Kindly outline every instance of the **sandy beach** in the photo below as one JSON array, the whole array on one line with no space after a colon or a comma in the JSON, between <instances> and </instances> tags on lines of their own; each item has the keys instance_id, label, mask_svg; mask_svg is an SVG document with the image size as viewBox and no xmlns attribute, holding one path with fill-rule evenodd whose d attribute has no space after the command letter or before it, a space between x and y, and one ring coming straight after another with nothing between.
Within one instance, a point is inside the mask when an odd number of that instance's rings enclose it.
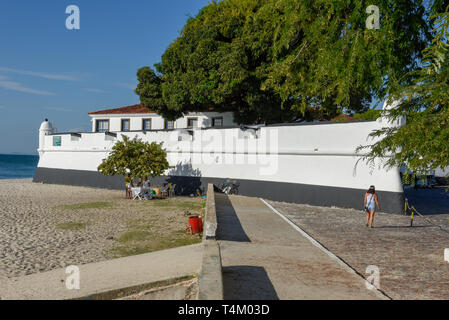
<instances>
[{"instance_id":1,"label":"sandy beach","mask_svg":"<svg viewBox=\"0 0 449 320\"><path fill-rule=\"evenodd\" d=\"M145 229L155 237L174 230L180 234L185 230L186 224L185 209L170 202L167 206L166 202L138 201L124 200L124 191L32 183L31 179L21 179L19 180L0 180L0 275L14 277L52 270L70 265L77 265L114 258L116 255L113 250L123 244L117 241L124 233L129 232L131 225L140 230ZM201 199L187 199L185 201L201 205ZM100 203L96 206L78 206L78 204ZM169 242L166 246L174 246ZM80 228L70 228L74 225Z\"/></svg>"}]
</instances>

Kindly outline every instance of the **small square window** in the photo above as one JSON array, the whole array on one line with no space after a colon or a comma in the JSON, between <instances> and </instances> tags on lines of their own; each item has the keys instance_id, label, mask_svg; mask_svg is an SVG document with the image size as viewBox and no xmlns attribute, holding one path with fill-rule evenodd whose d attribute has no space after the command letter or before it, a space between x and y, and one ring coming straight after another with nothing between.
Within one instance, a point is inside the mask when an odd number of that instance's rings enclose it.
<instances>
[{"instance_id":1,"label":"small square window","mask_svg":"<svg viewBox=\"0 0 449 320\"><path fill-rule=\"evenodd\" d=\"M109 130L109 120L96 120L96 132L108 132Z\"/></svg>"},{"instance_id":2,"label":"small square window","mask_svg":"<svg viewBox=\"0 0 449 320\"><path fill-rule=\"evenodd\" d=\"M165 121L165 129L169 130L174 129L174 121L166 120Z\"/></svg>"},{"instance_id":3,"label":"small square window","mask_svg":"<svg viewBox=\"0 0 449 320\"><path fill-rule=\"evenodd\" d=\"M147 131L151 130L151 119L143 119L142 122L142 129L143 131Z\"/></svg>"},{"instance_id":4,"label":"small square window","mask_svg":"<svg viewBox=\"0 0 449 320\"><path fill-rule=\"evenodd\" d=\"M198 118L188 118L187 121L187 128L197 128L198 124Z\"/></svg>"},{"instance_id":5,"label":"small square window","mask_svg":"<svg viewBox=\"0 0 449 320\"><path fill-rule=\"evenodd\" d=\"M129 131L130 131L130 120L128 119L122 119L121 122L121 130L122 132Z\"/></svg>"},{"instance_id":6,"label":"small square window","mask_svg":"<svg viewBox=\"0 0 449 320\"><path fill-rule=\"evenodd\" d=\"M222 127L223 125L223 117L216 117L212 118L212 127Z\"/></svg>"}]
</instances>

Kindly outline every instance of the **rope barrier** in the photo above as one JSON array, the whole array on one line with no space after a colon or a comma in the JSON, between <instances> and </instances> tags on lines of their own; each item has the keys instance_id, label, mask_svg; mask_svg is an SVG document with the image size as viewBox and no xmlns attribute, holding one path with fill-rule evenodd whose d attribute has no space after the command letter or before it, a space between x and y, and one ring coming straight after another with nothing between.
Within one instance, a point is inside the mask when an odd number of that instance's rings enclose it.
<instances>
[{"instance_id":1,"label":"rope barrier","mask_svg":"<svg viewBox=\"0 0 449 320\"><path fill-rule=\"evenodd\" d=\"M442 227L442 226L435 223L430 219L421 214L414 206L410 206L410 205L407 198L405 198L405 202L404 211L406 215L408 211L408 208L411 212L411 216L410 227L414 227L413 226L414 217L415 213L422 218L428 222L428 223L433 225L439 228L443 231L449 233L449 230L446 229Z\"/></svg>"}]
</instances>

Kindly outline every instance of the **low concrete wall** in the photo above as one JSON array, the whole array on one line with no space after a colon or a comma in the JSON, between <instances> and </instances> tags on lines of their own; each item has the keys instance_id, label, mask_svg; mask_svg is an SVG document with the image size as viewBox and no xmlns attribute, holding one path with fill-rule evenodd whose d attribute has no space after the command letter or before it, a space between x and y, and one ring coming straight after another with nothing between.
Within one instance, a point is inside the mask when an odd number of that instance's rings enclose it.
<instances>
[{"instance_id":1,"label":"low concrete wall","mask_svg":"<svg viewBox=\"0 0 449 320\"><path fill-rule=\"evenodd\" d=\"M199 276L199 287L198 300L223 300L224 295L223 290L222 270L220 250L217 241L213 240L205 240L203 243L203 256L202 261L201 272Z\"/></svg>"},{"instance_id":2,"label":"low concrete wall","mask_svg":"<svg viewBox=\"0 0 449 320\"><path fill-rule=\"evenodd\" d=\"M217 220L215 202L214 184L208 184L207 190L206 211L204 225L204 229L203 240L216 240Z\"/></svg>"},{"instance_id":3,"label":"low concrete wall","mask_svg":"<svg viewBox=\"0 0 449 320\"><path fill-rule=\"evenodd\" d=\"M191 279L201 270L201 259L203 249L201 243L192 245L180 247L143 254L79 265L79 289L69 290L66 285L70 275L65 267L56 269L41 273L6 279L0 275L0 300L61 300L84 299L115 299L127 296L158 287L171 285Z\"/></svg>"},{"instance_id":4,"label":"low concrete wall","mask_svg":"<svg viewBox=\"0 0 449 320\"><path fill-rule=\"evenodd\" d=\"M208 183L206 209L204 221L203 246L203 252L201 270L199 277L199 287L198 300L223 300L224 295L223 291L222 268L220 250L219 245L216 239L217 220L216 216L215 201L214 186Z\"/></svg>"}]
</instances>

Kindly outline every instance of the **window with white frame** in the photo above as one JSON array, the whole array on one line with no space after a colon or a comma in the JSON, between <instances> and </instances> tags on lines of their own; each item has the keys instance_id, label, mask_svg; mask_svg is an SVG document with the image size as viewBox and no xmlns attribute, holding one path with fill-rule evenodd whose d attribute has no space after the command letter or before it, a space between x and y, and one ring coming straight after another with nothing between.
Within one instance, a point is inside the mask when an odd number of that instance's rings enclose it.
<instances>
[{"instance_id":1,"label":"window with white frame","mask_svg":"<svg viewBox=\"0 0 449 320\"><path fill-rule=\"evenodd\" d=\"M166 120L165 121L164 128L168 130L173 129L174 129L174 121Z\"/></svg>"},{"instance_id":2,"label":"window with white frame","mask_svg":"<svg viewBox=\"0 0 449 320\"><path fill-rule=\"evenodd\" d=\"M152 125L151 120L152 119L143 119L142 122L142 129L143 131L147 131L151 130Z\"/></svg>"},{"instance_id":3,"label":"window with white frame","mask_svg":"<svg viewBox=\"0 0 449 320\"><path fill-rule=\"evenodd\" d=\"M197 128L198 126L198 118L194 117L196 118L187 118L187 128Z\"/></svg>"},{"instance_id":4,"label":"window with white frame","mask_svg":"<svg viewBox=\"0 0 449 320\"><path fill-rule=\"evenodd\" d=\"M122 132L126 131L130 131L130 119L122 119L121 122L121 130Z\"/></svg>"},{"instance_id":5,"label":"window with white frame","mask_svg":"<svg viewBox=\"0 0 449 320\"><path fill-rule=\"evenodd\" d=\"M96 132L108 132L109 130L109 120L96 120Z\"/></svg>"},{"instance_id":6,"label":"window with white frame","mask_svg":"<svg viewBox=\"0 0 449 320\"><path fill-rule=\"evenodd\" d=\"M223 125L223 117L216 117L212 118L212 127L222 127Z\"/></svg>"}]
</instances>

